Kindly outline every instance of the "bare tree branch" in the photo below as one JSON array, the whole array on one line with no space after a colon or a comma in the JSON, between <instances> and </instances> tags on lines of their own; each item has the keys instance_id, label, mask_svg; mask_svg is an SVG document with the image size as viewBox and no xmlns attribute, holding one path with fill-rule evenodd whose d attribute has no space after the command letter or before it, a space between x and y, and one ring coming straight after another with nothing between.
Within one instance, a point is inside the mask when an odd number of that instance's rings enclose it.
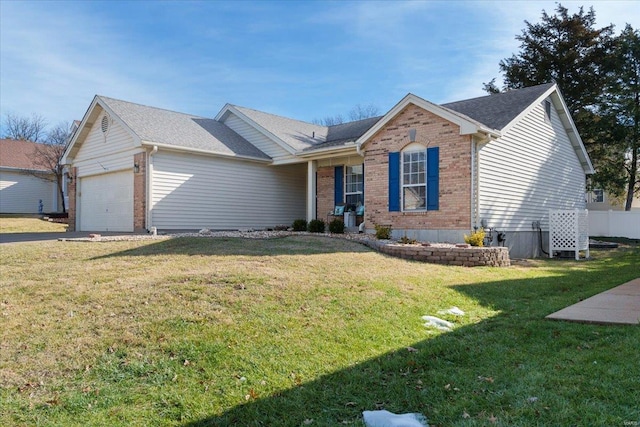
<instances>
[{"instance_id":1,"label":"bare tree branch","mask_svg":"<svg viewBox=\"0 0 640 427\"><path fill-rule=\"evenodd\" d=\"M45 119L41 116L34 113L29 117L21 116L11 113L7 113L5 119L5 127L6 129L3 137L8 139L23 140L35 142L41 141L45 136L45 131L47 124Z\"/></svg>"},{"instance_id":2,"label":"bare tree branch","mask_svg":"<svg viewBox=\"0 0 640 427\"><path fill-rule=\"evenodd\" d=\"M365 106L360 105L362 104L358 104L353 107L349 113L349 118L353 121L360 120L372 117L379 115L379 108L373 104L369 104Z\"/></svg>"},{"instance_id":3,"label":"bare tree branch","mask_svg":"<svg viewBox=\"0 0 640 427\"><path fill-rule=\"evenodd\" d=\"M64 200L63 185L64 174L63 173L63 167L60 162L71 134L71 127L69 123L62 122L50 131L44 143L36 145L34 152L33 165L37 167L41 170L30 172L28 174L43 180L56 182L62 203L62 210L66 213L66 208ZM46 171L46 175L40 171Z\"/></svg>"}]
</instances>

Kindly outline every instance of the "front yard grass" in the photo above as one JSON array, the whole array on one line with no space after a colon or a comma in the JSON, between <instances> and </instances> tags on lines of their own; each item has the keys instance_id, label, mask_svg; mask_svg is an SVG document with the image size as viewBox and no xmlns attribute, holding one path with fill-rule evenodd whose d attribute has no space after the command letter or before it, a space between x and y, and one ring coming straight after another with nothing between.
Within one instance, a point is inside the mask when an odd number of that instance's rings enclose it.
<instances>
[{"instance_id":1,"label":"front yard grass","mask_svg":"<svg viewBox=\"0 0 640 427\"><path fill-rule=\"evenodd\" d=\"M633 425L640 421L640 327L591 325L544 320L545 315L639 276L640 248L634 247L592 252L594 261L538 260L508 268L461 268L418 263L384 256L353 242L311 235L265 240L182 238L152 241L95 243L59 242L0 245L0 425L27 425L302 426L362 425L361 411L376 409L424 413L432 426ZM423 327L422 315L435 315L456 323L453 332L443 332ZM437 313L454 305L467 312L462 318Z\"/></svg>"},{"instance_id":2,"label":"front yard grass","mask_svg":"<svg viewBox=\"0 0 640 427\"><path fill-rule=\"evenodd\" d=\"M0 233L22 233L45 232L65 232L67 228L67 224L51 222L43 220L39 216L33 215L20 215L2 214L0 217Z\"/></svg>"}]
</instances>

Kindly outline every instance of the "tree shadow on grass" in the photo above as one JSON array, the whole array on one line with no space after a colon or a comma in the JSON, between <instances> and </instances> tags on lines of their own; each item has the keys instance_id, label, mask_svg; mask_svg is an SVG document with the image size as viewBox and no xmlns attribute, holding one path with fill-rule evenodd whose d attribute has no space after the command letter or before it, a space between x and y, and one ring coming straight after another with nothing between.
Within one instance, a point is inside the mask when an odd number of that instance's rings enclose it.
<instances>
[{"instance_id":1,"label":"tree shadow on grass","mask_svg":"<svg viewBox=\"0 0 640 427\"><path fill-rule=\"evenodd\" d=\"M477 322L463 318L457 323L467 323L449 332L439 334L308 382L297 384L292 378L292 387L263 397L247 386L247 402L222 413L184 424L185 427L223 426L304 426L362 425L361 413L365 410L385 409L395 413L420 412L428 417L430 425L617 425L638 419L637 404L640 394L634 379L639 373L636 350L640 344L640 329L622 326L589 325L545 320L545 316L579 300L632 279L637 275L637 266L640 259L637 254L624 255L614 266L601 263L593 268L571 271L560 264L556 275L530 279L506 280L451 287L496 311L496 315Z\"/></svg>"},{"instance_id":2,"label":"tree shadow on grass","mask_svg":"<svg viewBox=\"0 0 640 427\"><path fill-rule=\"evenodd\" d=\"M201 237L182 237L166 239L150 244L93 258L91 259L101 259L115 257L164 255L213 256L235 256L239 255L252 256L289 255L312 255L342 252L348 253L355 252L371 252L372 250L354 241L323 236L314 236L302 235L260 239L248 239L232 237L217 237L213 238Z\"/></svg>"}]
</instances>

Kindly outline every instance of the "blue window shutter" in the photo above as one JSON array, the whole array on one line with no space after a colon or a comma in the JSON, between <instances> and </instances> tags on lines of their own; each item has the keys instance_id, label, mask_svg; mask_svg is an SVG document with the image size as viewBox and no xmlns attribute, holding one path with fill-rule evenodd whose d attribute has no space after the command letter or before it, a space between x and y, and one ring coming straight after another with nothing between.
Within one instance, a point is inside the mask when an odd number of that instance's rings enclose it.
<instances>
[{"instance_id":1,"label":"blue window shutter","mask_svg":"<svg viewBox=\"0 0 640 427\"><path fill-rule=\"evenodd\" d=\"M336 166L334 173L334 204L336 205L344 203L344 166Z\"/></svg>"},{"instance_id":2,"label":"blue window shutter","mask_svg":"<svg viewBox=\"0 0 640 427\"><path fill-rule=\"evenodd\" d=\"M400 211L400 152L392 152L388 154L389 164L389 212Z\"/></svg>"},{"instance_id":3,"label":"blue window shutter","mask_svg":"<svg viewBox=\"0 0 640 427\"><path fill-rule=\"evenodd\" d=\"M427 148L427 210L439 210L439 147Z\"/></svg>"}]
</instances>

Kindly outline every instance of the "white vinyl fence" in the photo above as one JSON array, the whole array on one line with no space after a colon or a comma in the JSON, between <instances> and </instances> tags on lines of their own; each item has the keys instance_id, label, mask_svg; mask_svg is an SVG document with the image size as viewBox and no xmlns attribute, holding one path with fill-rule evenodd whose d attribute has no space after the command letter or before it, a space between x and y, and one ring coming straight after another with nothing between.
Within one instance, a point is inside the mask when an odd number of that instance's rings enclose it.
<instances>
[{"instance_id":1,"label":"white vinyl fence","mask_svg":"<svg viewBox=\"0 0 640 427\"><path fill-rule=\"evenodd\" d=\"M589 218L589 232L590 236L623 237L627 238L640 239L640 211L616 211L610 210L608 211L589 211L588 220Z\"/></svg>"}]
</instances>

